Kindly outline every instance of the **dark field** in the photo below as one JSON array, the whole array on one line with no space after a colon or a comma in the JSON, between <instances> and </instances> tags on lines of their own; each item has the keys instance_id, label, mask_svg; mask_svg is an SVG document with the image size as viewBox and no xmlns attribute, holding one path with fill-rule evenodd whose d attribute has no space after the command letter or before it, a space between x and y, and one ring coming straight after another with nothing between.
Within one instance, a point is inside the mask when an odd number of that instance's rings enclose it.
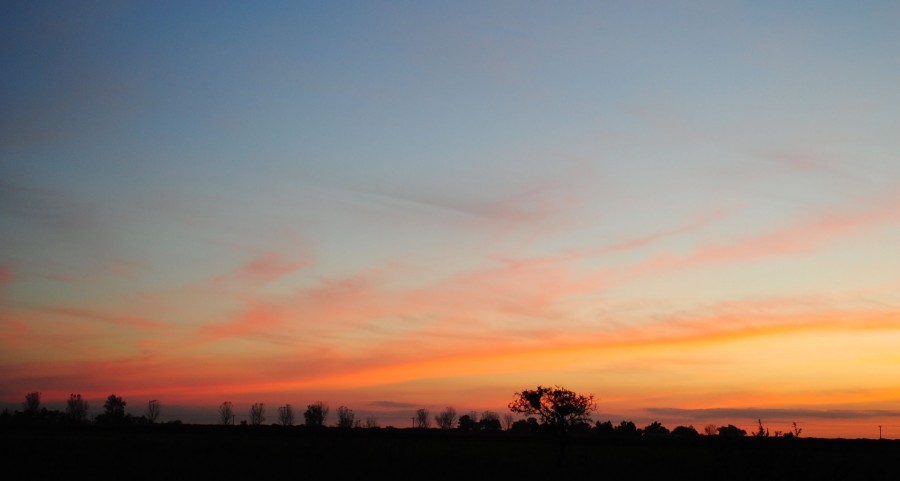
<instances>
[{"instance_id":1,"label":"dark field","mask_svg":"<svg viewBox=\"0 0 900 481\"><path fill-rule=\"evenodd\" d=\"M899 441L704 437L685 439L672 437L624 439L572 438L561 461L559 445L554 439L503 433L468 433L453 431L399 429L308 429L304 427L251 426L150 425L113 427L33 426L0 428L0 450L7 472L27 473L26 479L51 479L72 476L117 479L365 479L374 477L392 479L678 479L900 480L900 445Z\"/></svg>"}]
</instances>

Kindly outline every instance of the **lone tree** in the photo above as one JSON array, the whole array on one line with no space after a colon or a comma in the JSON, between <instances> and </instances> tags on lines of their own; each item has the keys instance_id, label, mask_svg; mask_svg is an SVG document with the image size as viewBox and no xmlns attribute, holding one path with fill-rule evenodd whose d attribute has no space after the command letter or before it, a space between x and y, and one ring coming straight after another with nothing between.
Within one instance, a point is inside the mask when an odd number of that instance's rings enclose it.
<instances>
[{"instance_id":1,"label":"lone tree","mask_svg":"<svg viewBox=\"0 0 900 481\"><path fill-rule=\"evenodd\" d=\"M226 425L233 424L234 416L233 406L231 402L223 402L219 407L219 424Z\"/></svg>"},{"instance_id":2,"label":"lone tree","mask_svg":"<svg viewBox=\"0 0 900 481\"><path fill-rule=\"evenodd\" d=\"M41 393L36 391L26 394L25 398L25 402L23 404L24 412L32 414L37 413L40 407L41 401Z\"/></svg>"},{"instance_id":3,"label":"lone tree","mask_svg":"<svg viewBox=\"0 0 900 481\"><path fill-rule=\"evenodd\" d=\"M96 415L95 421L99 424L121 424L131 420L126 416L125 409L126 403L122 397L111 394L106 399L104 403L104 412L97 416Z\"/></svg>"},{"instance_id":4,"label":"lone tree","mask_svg":"<svg viewBox=\"0 0 900 481\"><path fill-rule=\"evenodd\" d=\"M161 410L161 406L159 400L150 400L148 403L147 413L146 415L148 422L152 424L156 422L160 416Z\"/></svg>"},{"instance_id":5,"label":"lone tree","mask_svg":"<svg viewBox=\"0 0 900 481\"><path fill-rule=\"evenodd\" d=\"M66 402L66 412L70 419L75 422L81 422L86 419L89 406L87 401L82 398L81 394L70 394L70 398Z\"/></svg>"},{"instance_id":6,"label":"lone tree","mask_svg":"<svg viewBox=\"0 0 900 481\"><path fill-rule=\"evenodd\" d=\"M249 413L250 424L256 426L261 425L265 420L264 411L265 413L265 407L264 403L254 403L251 407Z\"/></svg>"},{"instance_id":7,"label":"lone tree","mask_svg":"<svg viewBox=\"0 0 900 481\"><path fill-rule=\"evenodd\" d=\"M426 429L430 427L430 420L428 410L424 408L419 408L416 412L415 416L413 420L414 424L413 428L422 428Z\"/></svg>"},{"instance_id":8,"label":"lone tree","mask_svg":"<svg viewBox=\"0 0 900 481\"><path fill-rule=\"evenodd\" d=\"M337 411L338 417L337 428L352 428L354 425L355 415L353 411L349 408L345 406L339 406Z\"/></svg>"},{"instance_id":9,"label":"lone tree","mask_svg":"<svg viewBox=\"0 0 900 481\"><path fill-rule=\"evenodd\" d=\"M286 426L292 426L294 422L294 414L292 406L290 404L286 404L286 405L278 408L279 417L279 421L281 425Z\"/></svg>"},{"instance_id":10,"label":"lone tree","mask_svg":"<svg viewBox=\"0 0 900 481\"><path fill-rule=\"evenodd\" d=\"M452 428L456 420L457 416L456 410L452 407L448 406L445 410L438 414L434 416L435 421L437 425L440 429L448 430Z\"/></svg>"},{"instance_id":11,"label":"lone tree","mask_svg":"<svg viewBox=\"0 0 900 481\"><path fill-rule=\"evenodd\" d=\"M511 413L504 413L502 417L502 421L504 430L509 431L511 428L515 420L514 415Z\"/></svg>"},{"instance_id":12,"label":"lone tree","mask_svg":"<svg viewBox=\"0 0 900 481\"><path fill-rule=\"evenodd\" d=\"M529 416L538 416L542 424L551 427L559 436L565 436L569 429L576 424L590 422L590 412L596 409L593 395L579 395L560 386L550 387L539 386L533 390L525 390L515 393L513 401L508 406L513 413Z\"/></svg>"},{"instance_id":13,"label":"lone tree","mask_svg":"<svg viewBox=\"0 0 900 481\"><path fill-rule=\"evenodd\" d=\"M308 426L323 426L329 410L328 406L323 401L318 401L318 402L308 405L307 409L304 413L305 424Z\"/></svg>"}]
</instances>

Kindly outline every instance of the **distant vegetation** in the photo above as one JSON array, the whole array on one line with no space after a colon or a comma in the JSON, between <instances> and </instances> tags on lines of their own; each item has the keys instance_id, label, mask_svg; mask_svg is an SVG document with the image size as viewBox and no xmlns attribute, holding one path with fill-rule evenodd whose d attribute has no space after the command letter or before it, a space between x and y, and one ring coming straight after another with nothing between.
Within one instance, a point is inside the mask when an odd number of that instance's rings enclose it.
<instances>
[{"instance_id":1,"label":"distant vegetation","mask_svg":"<svg viewBox=\"0 0 900 481\"><path fill-rule=\"evenodd\" d=\"M603 438L633 438L666 436L676 438L689 438L702 436L694 426L677 426L671 429L656 421L640 429L633 421L622 420L615 425L611 420L591 422L591 413L597 409L593 396L578 394L559 386L538 388L516 392L508 407L510 412L503 414L488 410L481 412L473 411L460 415L452 405L433 415L425 408L417 409L412 416L412 428L419 429L457 430L463 432L506 432L517 435L552 435L562 438L592 436ZM139 415L126 412L127 401L113 393L107 397L100 412L91 417L89 403L79 394L72 393L67 400L63 411L46 409L40 391L25 394L22 410L4 410L0 415L0 425L138 425L157 424L165 406L158 400L150 400ZM381 429L380 423L376 417L357 418L353 410L346 406L339 406L333 427L345 429ZM328 427L329 406L319 401L308 405L303 414L304 427ZM730 424L723 426L705 425L702 431L705 436L736 437L747 437L747 431ZM265 403L253 403L247 412L247 418L239 423L257 426L264 425L268 417ZM216 419L220 425L234 425L238 416L232 403L226 401L219 405ZM270 424L286 427L295 426L295 412L291 404L277 407L277 418ZM795 422L787 432L776 430L771 437L799 438L803 430ZM753 437L770 437L769 431L759 419L757 429L751 433ZM167 424L183 424L178 419ZM516 415L524 416L516 420Z\"/></svg>"}]
</instances>

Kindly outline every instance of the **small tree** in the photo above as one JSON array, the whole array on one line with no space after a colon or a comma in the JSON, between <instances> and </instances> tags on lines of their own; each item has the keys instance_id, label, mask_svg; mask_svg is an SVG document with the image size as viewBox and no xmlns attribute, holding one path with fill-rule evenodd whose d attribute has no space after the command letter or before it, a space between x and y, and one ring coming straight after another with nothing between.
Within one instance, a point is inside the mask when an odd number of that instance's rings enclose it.
<instances>
[{"instance_id":1,"label":"small tree","mask_svg":"<svg viewBox=\"0 0 900 481\"><path fill-rule=\"evenodd\" d=\"M36 391L25 395L25 401L23 405L24 412L31 414L37 413L40 407L41 403L41 393Z\"/></svg>"},{"instance_id":2,"label":"small tree","mask_svg":"<svg viewBox=\"0 0 900 481\"><path fill-rule=\"evenodd\" d=\"M670 431L659 422L655 421L644 428L643 431L644 435L668 435Z\"/></svg>"},{"instance_id":3,"label":"small tree","mask_svg":"<svg viewBox=\"0 0 900 481\"><path fill-rule=\"evenodd\" d=\"M478 423L479 429L485 431L498 431L501 429L501 425L498 413L488 410L481 413L481 419Z\"/></svg>"},{"instance_id":4,"label":"small tree","mask_svg":"<svg viewBox=\"0 0 900 481\"><path fill-rule=\"evenodd\" d=\"M758 419L758 429L753 434L754 437L769 437L769 430L765 428L764 427L761 421L761 419Z\"/></svg>"},{"instance_id":5,"label":"small tree","mask_svg":"<svg viewBox=\"0 0 900 481\"><path fill-rule=\"evenodd\" d=\"M104 403L104 410L103 417L106 422L113 423L123 422L125 416L125 407L127 403L124 401L122 397L110 394Z\"/></svg>"},{"instance_id":6,"label":"small tree","mask_svg":"<svg viewBox=\"0 0 900 481\"><path fill-rule=\"evenodd\" d=\"M150 424L155 423L158 419L161 412L161 408L159 400L149 400L148 405L146 416Z\"/></svg>"},{"instance_id":7,"label":"small tree","mask_svg":"<svg viewBox=\"0 0 900 481\"><path fill-rule=\"evenodd\" d=\"M218 407L219 417L219 423L222 425L228 425L234 423L234 415L233 406L231 402L224 402Z\"/></svg>"},{"instance_id":8,"label":"small tree","mask_svg":"<svg viewBox=\"0 0 900 481\"><path fill-rule=\"evenodd\" d=\"M471 414L467 414L459 417L457 429L464 431L472 431L476 430L478 425L473 418Z\"/></svg>"},{"instance_id":9,"label":"small tree","mask_svg":"<svg viewBox=\"0 0 900 481\"><path fill-rule=\"evenodd\" d=\"M379 424L377 418L373 416L370 416L366 418L365 423L365 428L378 428Z\"/></svg>"},{"instance_id":10,"label":"small tree","mask_svg":"<svg viewBox=\"0 0 900 481\"><path fill-rule=\"evenodd\" d=\"M513 413L538 416L543 424L551 427L559 436L564 436L573 425L590 421L590 412L596 408L593 395L579 395L558 385L552 388L539 386L533 390L525 390L515 393L513 401L508 406Z\"/></svg>"},{"instance_id":11,"label":"small tree","mask_svg":"<svg viewBox=\"0 0 900 481\"><path fill-rule=\"evenodd\" d=\"M679 437L683 437L688 438L700 436L698 432L692 425L689 426L678 426L672 430L671 435Z\"/></svg>"},{"instance_id":12,"label":"small tree","mask_svg":"<svg viewBox=\"0 0 900 481\"><path fill-rule=\"evenodd\" d=\"M279 417L279 421L282 426L292 426L294 422L294 414L292 406L290 404L286 404L286 405L278 408Z\"/></svg>"},{"instance_id":13,"label":"small tree","mask_svg":"<svg viewBox=\"0 0 900 481\"><path fill-rule=\"evenodd\" d=\"M513 414L511 413L504 413L502 417L502 421L504 430L509 431L511 428L515 418Z\"/></svg>"},{"instance_id":14,"label":"small tree","mask_svg":"<svg viewBox=\"0 0 900 481\"><path fill-rule=\"evenodd\" d=\"M631 421L622 420L619 425L614 427L614 435L621 437L637 437L641 435L642 431Z\"/></svg>"},{"instance_id":15,"label":"small tree","mask_svg":"<svg viewBox=\"0 0 900 481\"><path fill-rule=\"evenodd\" d=\"M447 430L452 429L458 415L456 411L453 407L447 406L445 410L438 414L434 416L435 421L437 425L440 429Z\"/></svg>"},{"instance_id":16,"label":"small tree","mask_svg":"<svg viewBox=\"0 0 900 481\"><path fill-rule=\"evenodd\" d=\"M419 408L416 412L414 419L414 428L421 428L426 429L430 427L430 421L429 414L428 410L424 408Z\"/></svg>"},{"instance_id":17,"label":"small tree","mask_svg":"<svg viewBox=\"0 0 900 481\"><path fill-rule=\"evenodd\" d=\"M803 429L798 427L796 422L792 422L792 433L793 437L798 438L800 437L802 430Z\"/></svg>"},{"instance_id":18,"label":"small tree","mask_svg":"<svg viewBox=\"0 0 900 481\"><path fill-rule=\"evenodd\" d=\"M729 424L729 425L718 428L719 436L730 437L742 437L746 435L746 431L737 427L733 425Z\"/></svg>"},{"instance_id":19,"label":"small tree","mask_svg":"<svg viewBox=\"0 0 900 481\"><path fill-rule=\"evenodd\" d=\"M317 426L323 426L329 410L328 405L321 401L308 405L307 409L304 413L305 424L310 427Z\"/></svg>"},{"instance_id":20,"label":"small tree","mask_svg":"<svg viewBox=\"0 0 900 481\"><path fill-rule=\"evenodd\" d=\"M345 406L339 406L337 413L338 417L337 427L342 428L352 428L354 424L355 416L354 412L349 408Z\"/></svg>"},{"instance_id":21,"label":"small tree","mask_svg":"<svg viewBox=\"0 0 900 481\"><path fill-rule=\"evenodd\" d=\"M82 398L81 394L70 394L70 398L66 401L66 413L71 420L75 422L81 422L86 419L89 406L88 402Z\"/></svg>"},{"instance_id":22,"label":"small tree","mask_svg":"<svg viewBox=\"0 0 900 481\"><path fill-rule=\"evenodd\" d=\"M254 403L251 407L249 411L249 421L251 425L258 426L262 424L265 420L264 411L265 413L265 403Z\"/></svg>"},{"instance_id":23,"label":"small tree","mask_svg":"<svg viewBox=\"0 0 900 481\"><path fill-rule=\"evenodd\" d=\"M708 436L713 436L718 434L718 429L717 425L713 424L709 424L704 427L704 434Z\"/></svg>"}]
</instances>

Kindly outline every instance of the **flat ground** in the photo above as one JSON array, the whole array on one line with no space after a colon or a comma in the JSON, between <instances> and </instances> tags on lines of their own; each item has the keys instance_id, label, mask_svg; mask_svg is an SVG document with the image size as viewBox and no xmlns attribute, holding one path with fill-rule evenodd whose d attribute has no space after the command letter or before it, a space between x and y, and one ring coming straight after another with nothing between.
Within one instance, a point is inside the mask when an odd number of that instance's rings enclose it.
<instances>
[{"instance_id":1,"label":"flat ground","mask_svg":"<svg viewBox=\"0 0 900 481\"><path fill-rule=\"evenodd\" d=\"M156 426L106 427L37 426L0 428L0 453L7 472L25 472L29 479L47 479L78 474L115 479L357 479L374 477L392 479L589 479L858 480L900 480L900 441L702 437L695 439L672 438L604 439L593 437L571 439L561 461L559 444L552 438L494 433L441 432L436 430L386 429L353 430L241 426L160 425Z\"/></svg>"}]
</instances>

